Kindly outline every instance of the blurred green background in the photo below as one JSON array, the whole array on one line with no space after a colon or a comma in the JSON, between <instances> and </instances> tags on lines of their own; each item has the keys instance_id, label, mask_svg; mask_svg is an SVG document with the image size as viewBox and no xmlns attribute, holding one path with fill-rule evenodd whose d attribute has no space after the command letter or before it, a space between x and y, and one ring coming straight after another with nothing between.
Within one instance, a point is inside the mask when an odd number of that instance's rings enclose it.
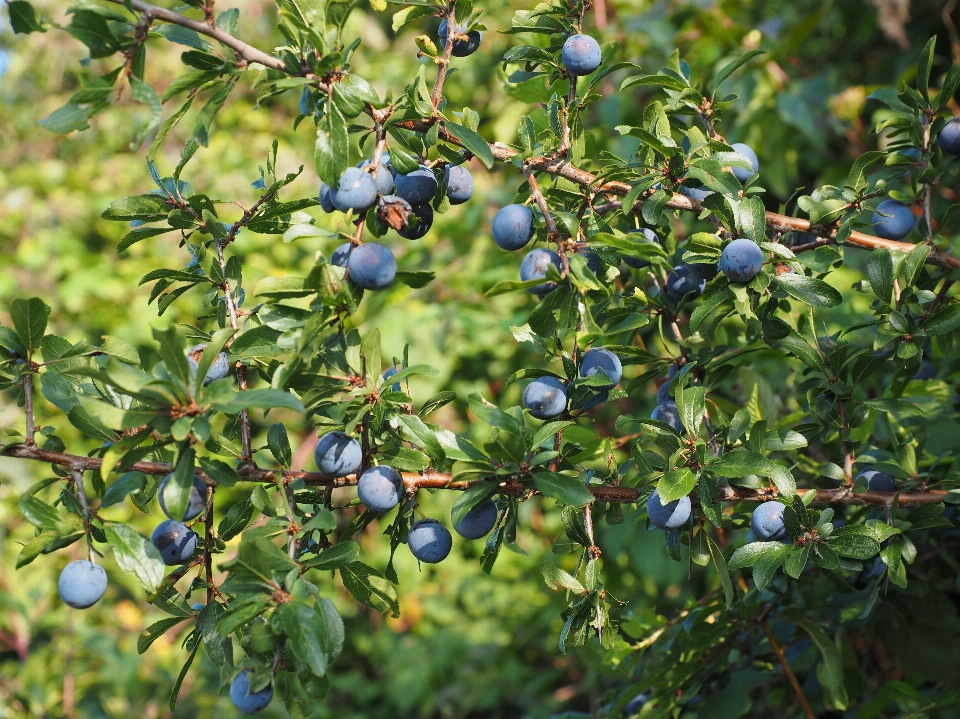
<instances>
[{"instance_id":1,"label":"blurred green background","mask_svg":"<svg viewBox=\"0 0 960 719\"><path fill-rule=\"evenodd\" d=\"M746 141L759 153L768 209L777 209L799 189L839 180L857 155L883 144L870 129L885 110L865 98L875 87L910 80L919 50L930 35L939 35L936 75L960 55L949 3L913 0L902 23L895 3L881 0L695 1L608 0L588 14L587 29L604 43L605 59L629 60L654 73L677 47L698 77L756 46L769 52L727 83L741 97L719 127L729 141ZM528 555L503 553L490 577L477 567L482 544L458 540L448 561L421 571L402 548L398 555L402 617L388 620L355 604L339 587L328 586L347 622L347 645L333 669L323 717L546 717L562 712L596 712L610 689L627 683L630 646L602 653L595 642L564 656L556 648L563 597L541 582L539 567L561 525L548 503L525 503L518 542ZM61 31L14 37L3 15L0 38L0 321L13 298L39 296L52 307L49 330L72 341L97 341L108 332L135 344L150 365L151 330L202 315L199 293L188 294L160 318L139 278L153 268L186 266L189 256L168 237L145 241L118 255L114 247L126 228L98 217L111 200L150 189L143 148L129 147L148 110L127 97L93 121L91 129L62 138L36 125L75 92L84 48ZM62 566L79 555L79 544L15 571L16 555L34 531L16 510L18 494L49 471L44 466L2 457L0 464L0 717L168 717L167 697L185 657L174 630L139 657L136 636L160 614L146 608L140 588L106 558L110 584L106 599L86 612L71 612L56 597L56 579ZM424 241L397 245L401 269L434 268L438 279L422 290L398 285L365 300L358 321L382 331L384 353L400 356L408 343L412 362L433 364L441 374L412 385L415 401L449 388L461 398L433 416L452 430L481 436L487 429L470 424L463 399L476 390L504 407L518 402L520 389L503 381L513 372L541 361L508 328L524 322L534 300L514 293L486 300L481 293L500 279L515 279L520 259L494 248L488 225L497 208L510 201L522 178L508 167L490 173L474 162L475 199L439 218ZM209 195L250 205L258 194L251 186L275 136L280 139L279 172L306 168L285 198L315 194L318 183L312 164L314 133L309 122L292 131L297 99L292 93L255 107L249 83L242 83L219 116L209 145L191 163L184 178ZM713 587L716 578L667 559L661 533L646 534L630 507L622 524L598 527L608 587L626 606L624 618L651 612L670 614ZM506 85L498 60L516 39L500 33L523 2L484 2L486 31L480 52L461 61L445 88L452 108L469 106L481 114L481 132L487 140L515 141L517 123L543 88ZM435 21L392 33L389 14L375 14L364 2L353 12L346 35L362 37L355 68L381 92L398 94L417 70L415 35L435 32ZM241 256L248 289L265 276L302 273L337 244L248 234L231 248ZM588 157L606 150L625 157L634 147L611 128L638 118L645 100L642 92L617 93L614 80L601 84L603 99L590 110ZM176 717L205 717L234 709L218 691L218 673L201 653L183 688ZM241 8L239 37L268 50L278 43L272 2L217 3ZM148 44L147 80L159 91L182 70L176 47L158 39ZM285 421L301 466L310 467L313 430L292 414L255 420L261 447L269 422ZM653 407L652 385L600 413L597 432L610 437L617 414ZM94 448L41 400L39 424L52 424L77 454ZM383 568L389 547L374 525L362 538L368 563ZM192 122L170 136L156 164L169 175ZM108 517L130 521L147 534L157 521L124 504L105 510ZM0 395L0 430L22 427L15 393ZM422 501L428 516L447 517L454 497L441 492ZM846 327L865 310L867 299L852 298L831 320ZM66 25L66 2L36 4L52 21ZM777 376L760 358L756 369L765 401L774 401L767 379ZM830 280L847 295L856 273L844 268ZM680 237L689 231L690 218L677 218L674 229ZM286 716L277 701L263 715ZM319 225L331 226L332 218L317 212ZM955 443L957 424L943 430Z\"/></svg>"}]
</instances>

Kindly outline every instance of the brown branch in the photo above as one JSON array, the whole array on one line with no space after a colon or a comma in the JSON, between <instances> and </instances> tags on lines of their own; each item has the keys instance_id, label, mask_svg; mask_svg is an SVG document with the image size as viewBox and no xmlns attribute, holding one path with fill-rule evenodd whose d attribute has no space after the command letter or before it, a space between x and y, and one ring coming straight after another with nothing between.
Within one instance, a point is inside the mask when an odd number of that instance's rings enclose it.
<instances>
[{"instance_id":1,"label":"brown branch","mask_svg":"<svg viewBox=\"0 0 960 719\"><path fill-rule=\"evenodd\" d=\"M760 625L768 640L783 670L808 719L816 719L816 715L813 711L795 675L790 667L782 648L777 641L767 621L765 619Z\"/></svg>"},{"instance_id":2,"label":"brown branch","mask_svg":"<svg viewBox=\"0 0 960 719\"><path fill-rule=\"evenodd\" d=\"M457 28L455 12L456 0L449 0L445 17L447 25L447 33L443 53L439 62L437 74L431 95L434 116L438 116L438 109L442 96L442 90L450 63L453 49L457 36Z\"/></svg>"},{"instance_id":3,"label":"brown branch","mask_svg":"<svg viewBox=\"0 0 960 719\"><path fill-rule=\"evenodd\" d=\"M190 19L181 14L138 0L130 0L129 6L151 20L159 20L184 27L211 38L234 51L238 57L248 63L257 63L278 71L290 73L280 58L273 57L225 32L205 22ZM109 0L116 4L128 6L124 0Z\"/></svg>"},{"instance_id":4,"label":"brown branch","mask_svg":"<svg viewBox=\"0 0 960 719\"><path fill-rule=\"evenodd\" d=\"M531 190L531 196L540 208L547 226L548 241L556 243L562 267L561 276L566 278L570 271L569 260L557 225L551 214L548 204L539 187L532 170L525 166L522 171L526 178Z\"/></svg>"},{"instance_id":5,"label":"brown branch","mask_svg":"<svg viewBox=\"0 0 960 719\"><path fill-rule=\"evenodd\" d=\"M798 489L797 494L815 492L814 504L818 506L839 505L890 507L896 495L898 507L910 507L943 502L946 492L939 490L927 490L896 493L872 491L855 494L851 488L835 489ZM469 481L454 481L450 475L429 469L421 473L401 472L406 489L439 489L463 491L484 482L497 482L499 493L514 496L536 493L515 479L494 478ZM103 459L57 452L23 444L0 445L0 455L33 460L84 470L99 470ZM335 479L317 472L285 470L282 475L291 482L300 479L307 485L333 488L355 486L358 480L357 474ZM588 487L596 500L617 503L637 503L645 493L635 488L614 485ZM726 486L720 489L716 499L723 501L763 502L777 498L778 492L773 488L753 490ZM251 463L238 468L238 474L246 481L276 483L280 470L258 468ZM172 472L171 464L141 461L125 467L125 471L136 471L148 474L162 476ZM202 472L198 473L210 486L216 483Z\"/></svg>"}]
</instances>

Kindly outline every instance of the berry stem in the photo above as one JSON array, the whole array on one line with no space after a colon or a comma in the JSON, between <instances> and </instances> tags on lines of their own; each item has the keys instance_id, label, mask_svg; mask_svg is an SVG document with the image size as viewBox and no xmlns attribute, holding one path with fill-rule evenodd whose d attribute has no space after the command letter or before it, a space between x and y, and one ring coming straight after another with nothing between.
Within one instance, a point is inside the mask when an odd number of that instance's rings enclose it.
<instances>
[{"instance_id":1,"label":"berry stem","mask_svg":"<svg viewBox=\"0 0 960 719\"><path fill-rule=\"evenodd\" d=\"M72 478L83 513L85 536L88 549L88 559L91 564L95 563L95 556L93 548L91 533L90 510L83 483L83 470L75 467L72 471Z\"/></svg>"},{"instance_id":2,"label":"berry stem","mask_svg":"<svg viewBox=\"0 0 960 719\"><path fill-rule=\"evenodd\" d=\"M32 373L28 371L22 379L24 394L25 428L25 444L31 446L35 446L35 439L36 429L34 416L33 399L33 392Z\"/></svg>"}]
</instances>

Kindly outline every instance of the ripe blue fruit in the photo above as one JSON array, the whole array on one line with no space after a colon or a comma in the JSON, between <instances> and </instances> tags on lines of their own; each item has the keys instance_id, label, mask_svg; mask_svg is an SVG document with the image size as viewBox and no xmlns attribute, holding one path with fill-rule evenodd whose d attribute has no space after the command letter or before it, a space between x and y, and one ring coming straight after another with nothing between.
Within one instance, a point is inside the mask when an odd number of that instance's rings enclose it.
<instances>
[{"instance_id":1,"label":"ripe blue fruit","mask_svg":"<svg viewBox=\"0 0 960 719\"><path fill-rule=\"evenodd\" d=\"M347 269L352 280L363 289L372 290L379 290L385 288L394 280L397 268L396 261L391 251L383 245L368 242L354 248L350 254L347 263Z\"/></svg>"},{"instance_id":2,"label":"ripe blue fruit","mask_svg":"<svg viewBox=\"0 0 960 719\"><path fill-rule=\"evenodd\" d=\"M783 517L784 511L784 505L775 501L767 501L757 506L751 516L751 527L755 536L761 541L780 541L788 537Z\"/></svg>"},{"instance_id":3,"label":"ripe blue fruit","mask_svg":"<svg viewBox=\"0 0 960 719\"><path fill-rule=\"evenodd\" d=\"M185 512L184 516L180 518L180 522L192 519L199 515L205 508L209 491L207 486L201 477L195 474L193 481L193 485L190 490L188 503ZM162 510L167 516L172 518L166 507L165 498L165 492L172 475L167 475L161 482L157 491L160 506Z\"/></svg>"},{"instance_id":4,"label":"ripe blue fruit","mask_svg":"<svg viewBox=\"0 0 960 719\"><path fill-rule=\"evenodd\" d=\"M349 242L342 244L335 249L330 258L330 263L333 265L345 268L347 267L347 263L354 246Z\"/></svg>"},{"instance_id":5,"label":"ripe blue fruit","mask_svg":"<svg viewBox=\"0 0 960 719\"><path fill-rule=\"evenodd\" d=\"M867 480L869 491L892 492L897 491L897 484L895 479L889 474L875 470L864 470L858 474L857 479L864 478Z\"/></svg>"},{"instance_id":6,"label":"ripe blue fruit","mask_svg":"<svg viewBox=\"0 0 960 719\"><path fill-rule=\"evenodd\" d=\"M909 207L895 200L887 200L879 204L872 218L875 235L887 239L898 240L909 234L914 224L914 217Z\"/></svg>"},{"instance_id":7,"label":"ripe blue fruit","mask_svg":"<svg viewBox=\"0 0 960 719\"><path fill-rule=\"evenodd\" d=\"M521 249L530 241L534 232L532 211L527 206L519 204L512 204L504 207L497 213L492 224L492 235L496 244L503 249L511 251Z\"/></svg>"},{"instance_id":8,"label":"ripe blue fruit","mask_svg":"<svg viewBox=\"0 0 960 719\"><path fill-rule=\"evenodd\" d=\"M229 370L229 360L226 352L220 352L210 366L204 379L203 384L205 386L216 380L220 379L226 376ZM194 375L198 370L200 362L208 343L201 343L190 348L186 354L186 358L191 371Z\"/></svg>"},{"instance_id":9,"label":"ripe blue fruit","mask_svg":"<svg viewBox=\"0 0 960 719\"><path fill-rule=\"evenodd\" d=\"M673 300L678 302L684 298L687 294L692 293L696 296L702 294L706 284L705 280L697 278L691 271L689 265L674 266L674 271L669 274L666 283L666 292Z\"/></svg>"},{"instance_id":10,"label":"ripe blue fruit","mask_svg":"<svg viewBox=\"0 0 960 719\"><path fill-rule=\"evenodd\" d=\"M588 75L595 71L601 64L601 50L597 40L585 34L577 34L569 37L564 43L561 54L561 59L564 66L571 75L578 76Z\"/></svg>"},{"instance_id":11,"label":"ripe blue fruit","mask_svg":"<svg viewBox=\"0 0 960 719\"><path fill-rule=\"evenodd\" d=\"M623 711L627 716L638 713L649 700L651 695L650 692L645 692L636 696L632 699L624 706Z\"/></svg>"},{"instance_id":12,"label":"ripe blue fruit","mask_svg":"<svg viewBox=\"0 0 960 719\"><path fill-rule=\"evenodd\" d=\"M391 467L384 465L369 468L358 480L358 495L362 503L371 511L382 513L390 510L399 503L403 495L404 488L402 477L398 471Z\"/></svg>"},{"instance_id":13,"label":"ripe blue fruit","mask_svg":"<svg viewBox=\"0 0 960 719\"><path fill-rule=\"evenodd\" d=\"M672 396L670 392L670 379L666 379L660 386L657 391L656 398L657 404L660 405L672 401Z\"/></svg>"},{"instance_id":14,"label":"ripe blue fruit","mask_svg":"<svg viewBox=\"0 0 960 719\"><path fill-rule=\"evenodd\" d=\"M918 380L928 380L933 379L936 375L936 370L929 360L925 359L921 361L920 367L913 379Z\"/></svg>"},{"instance_id":15,"label":"ripe blue fruit","mask_svg":"<svg viewBox=\"0 0 960 719\"><path fill-rule=\"evenodd\" d=\"M686 266L691 274L695 277L702 280L709 280L715 277L719 271L719 264L717 263L708 264L696 263L691 263Z\"/></svg>"},{"instance_id":16,"label":"ripe blue fruit","mask_svg":"<svg viewBox=\"0 0 960 719\"><path fill-rule=\"evenodd\" d=\"M434 564L440 562L448 556L452 546L452 538L448 529L436 520L432 519L422 519L412 524L408 533L408 545L412 554L422 562Z\"/></svg>"},{"instance_id":17,"label":"ripe blue fruit","mask_svg":"<svg viewBox=\"0 0 960 719\"><path fill-rule=\"evenodd\" d=\"M617 355L605 348L592 348L583 355L580 368L580 376L585 378L595 375L601 368L611 380L610 384L597 387L599 389L609 389L618 384L622 376L622 364Z\"/></svg>"},{"instance_id":18,"label":"ripe blue fruit","mask_svg":"<svg viewBox=\"0 0 960 719\"><path fill-rule=\"evenodd\" d=\"M60 575L58 582L58 591L61 598L66 604L75 609L84 609L90 607L102 598L107 588L107 577L103 568L87 560L76 560L65 566Z\"/></svg>"},{"instance_id":19,"label":"ripe blue fruit","mask_svg":"<svg viewBox=\"0 0 960 719\"><path fill-rule=\"evenodd\" d=\"M685 496L677 500L673 500L665 505L661 503L659 492L655 489L648 498L646 506L648 517L653 525L660 529L676 529L684 525L689 519L691 512L691 502L689 496Z\"/></svg>"},{"instance_id":20,"label":"ripe blue fruit","mask_svg":"<svg viewBox=\"0 0 960 719\"><path fill-rule=\"evenodd\" d=\"M428 232L432 225L434 218L434 213L432 207L428 204L422 204L411 207L411 213L407 219L407 224L401 229L397 231L400 236L410 240L416 240L421 238Z\"/></svg>"},{"instance_id":21,"label":"ripe blue fruit","mask_svg":"<svg viewBox=\"0 0 960 719\"><path fill-rule=\"evenodd\" d=\"M759 163L758 158L754 150L744 143L735 143L730 146L735 151L749 160L752 166L751 171L744 168L736 167L731 168L735 177L742 183L746 182L751 177L759 172Z\"/></svg>"},{"instance_id":22,"label":"ripe blue fruit","mask_svg":"<svg viewBox=\"0 0 960 719\"><path fill-rule=\"evenodd\" d=\"M668 401L657 405L651 414L651 419L657 420L666 423L676 431L682 434L686 431L680 418L677 406L674 401Z\"/></svg>"},{"instance_id":23,"label":"ripe blue fruit","mask_svg":"<svg viewBox=\"0 0 960 719\"><path fill-rule=\"evenodd\" d=\"M373 178L378 194L383 195L389 195L393 193L395 184L393 175L389 168L389 155L383 155L376 171L367 173ZM365 170L372 164L372 160L365 160L356 166L360 169Z\"/></svg>"},{"instance_id":24,"label":"ripe blue fruit","mask_svg":"<svg viewBox=\"0 0 960 719\"><path fill-rule=\"evenodd\" d=\"M315 461L320 472L331 477L344 477L356 473L361 468L362 460L362 449L357 440L340 431L333 431L322 436L315 447Z\"/></svg>"},{"instance_id":25,"label":"ripe blue fruit","mask_svg":"<svg viewBox=\"0 0 960 719\"><path fill-rule=\"evenodd\" d=\"M332 197L334 206L342 212L353 210L359 212L365 211L374 205L377 199L377 187L372 175L356 167L346 168L340 179L338 188Z\"/></svg>"},{"instance_id":26,"label":"ripe blue fruit","mask_svg":"<svg viewBox=\"0 0 960 719\"><path fill-rule=\"evenodd\" d=\"M586 262L587 268L595 275L599 274L601 267L601 260L599 255L595 252L588 249L579 249L578 253Z\"/></svg>"},{"instance_id":27,"label":"ripe blue fruit","mask_svg":"<svg viewBox=\"0 0 960 719\"><path fill-rule=\"evenodd\" d=\"M681 185L679 189L680 193L681 194L690 198L698 202L702 202L712 193L711 191L698 188L694 188Z\"/></svg>"},{"instance_id":28,"label":"ripe blue fruit","mask_svg":"<svg viewBox=\"0 0 960 719\"><path fill-rule=\"evenodd\" d=\"M657 244L661 244L658 235L652 230L648 228L630 230L627 234L641 234L649 242ZM649 266L649 261L624 256L623 260L626 265L635 269L641 269Z\"/></svg>"},{"instance_id":29,"label":"ripe blue fruit","mask_svg":"<svg viewBox=\"0 0 960 719\"><path fill-rule=\"evenodd\" d=\"M520 277L522 281L526 281L545 278L549 265L553 264L557 270L561 271L561 264L559 256L551 250L537 248L527 254L521 264ZM541 298L558 287L556 282L551 281L529 287L528 291Z\"/></svg>"},{"instance_id":30,"label":"ripe blue fruit","mask_svg":"<svg viewBox=\"0 0 960 719\"><path fill-rule=\"evenodd\" d=\"M550 376L545 376L531 381L524 390L523 397L523 404L535 418L543 420L554 418L559 415L566 409L567 401L566 386L557 378Z\"/></svg>"},{"instance_id":31,"label":"ripe blue fruit","mask_svg":"<svg viewBox=\"0 0 960 719\"><path fill-rule=\"evenodd\" d=\"M761 270L764 259L763 253L759 246L751 240L744 238L738 238L727 244L720 257L719 268L730 281L742 283L747 282L755 277Z\"/></svg>"},{"instance_id":32,"label":"ripe blue fruit","mask_svg":"<svg viewBox=\"0 0 960 719\"><path fill-rule=\"evenodd\" d=\"M466 39L455 39L453 44L452 55L458 57L465 57L470 55L477 50L481 43L482 39L482 34L479 30L474 30L464 33L467 24L462 25L455 25L455 35L461 35L466 34ZM448 29L447 19L443 19L438 29L438 36L444 47L447 41Z\"/></svg>"},{"instance_id":33,"label":"ripe blue fruit","mask_svg":"<svg viewBox=\"0 0 960 719\"><path fill-rule=\"evenodd\" d=\"M938 135L937 140L940 147L945 153L955 156L960 156L960 117L955 117L946 124L941 130Z\"/></svg>"},{"instance_id":34,"label":"ripe blue fruit","mask_svg":"<svg viewBox=\"0 0 960 719\"><path fill-rule=\"evenodd\" d=\"M395 179L396 187L396 195L406 200L412 205L416 206L430 201L436 193L438 188L438 183L432 171L422 164L419 169L407 174L398 174Z\"/></svg>"},{"instance_id":35,"label":"ripe blue fruit","mask_svg":"<svg viewBox=\"0 0 960 719\"><path fill-rule=\"evenodd\" d=\"M397 374L397 368L394 366L389 368L383 372L382 377L385 380ZM398 392L402 391L401 386L399 382L393 384L391 388L393 392Z\"/></svg>"},{"instance_id":36,"label":"ripe blue fruit","mask_svg":"<svg viewBox=\"0 0 960 719\"><path fill-rule=\"evenodd\" d=\"M229 693L231 701L240 713L249 715L260 712L270 704L273 696L273 688L271 684L258 692L250 692L250 683L249 670L243 670L232 679Z\"/></svg>"},{"instance_id":37,"label":"ripe blue fruit","mask_svg":"<svg viewBox=\"0 0 960 719\"><path fill-rule=\"evenodd\" d=\"M169 566L184 564L194 555L197 545L198 535L182 523L169 518L156 527L151 536L151 541L159 551L165 564Z\"/></svg>"},{"instance_id":38,"label":"ripe blue fruit","mask_svg":"<svg viewBox=\"0 0 960 719\"><path fill-rule=\"evenodd\" d=\"M472 176L468 169L461 165L447 165L445 171L446 195L452 205L457 205L465 203L471 198L474 188L474 184Z\"/></svg>"},{"instance_id":39,"label":"ripe blue fruit","mask_svg":"<svg viewBox=\"0 0 960 719\"><path fill-rule=\"evenodd\" d=\"M498 513L497 503L492 499L485 499L469 510L455 527L455 532L468 539L478 539L487 535L496 524Z\"/></svg>"},{"instance_id":40,"label":"ripe blue fruit","mask_svg":"<svg viewBox=\"0 0 960 719\"><path fill-rule=\"evenodd\" d=\"M318 198L322 209L327 213L332 213L337 209L334 203L333 198L335 191L323 182L321 182Z\"/></svg>"}]
</instances>

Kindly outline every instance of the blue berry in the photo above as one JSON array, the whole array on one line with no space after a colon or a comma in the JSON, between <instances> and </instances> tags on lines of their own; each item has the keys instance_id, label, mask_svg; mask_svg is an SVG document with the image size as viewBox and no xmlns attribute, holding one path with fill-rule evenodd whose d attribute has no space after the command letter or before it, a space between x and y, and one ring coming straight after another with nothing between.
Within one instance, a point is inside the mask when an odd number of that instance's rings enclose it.
<instances>
[{"instance_id":1,"label":"blue berry","mask_svg":"<svg viewBox=\"0 0 960 719\"><path fill-rule=\"evenodd\" d=\"M691 512L691 501L688 495L677 500L673 500L664 506L661 502L658 490L655 489L649 497L646 506L647 513L651 523L658 528L663 530L680 528L689 520Z\"/></svg>"},{"instance_id":2,"label":"blue berry","mask_svg":"<svg viewBox=\"0 0 960 719\"><path fill-rule=\"evenodd\" d=\"M651 419L657 420L666 423L677 432L682 434L686 431L680 418L677 406L673 401L669 401L662 404L657 405L651 414Z\"/></svg>"},{"instance_id":3,"label":"blue berry","mask_svg":"<svg viewBox=\"0 0 960 719\"><path fill-rule=\"evenodd\" d=\"M474 190L474 184L472 176L468 169L462 165L447 165L445 171L446 195L452 205L458 205L467 202L471 197Z\"/></svg>"},{"instance_id":4,"label":"blue berry","mask_svg":"<svg viewBox=\"0 0 960 719\"><path fill-rule=\"evenodd\" d=\"M398 174L395 179L396 187L396 195L407 201L414 206L429 202L437 192L438 183L433 172L422 164L419 169L407 174Z\"/></svg>"},{"instance_id":5,"label":"blue berry","mask_svg":"<svg viewBox=\"0 0 960 719\"><path fill-rule=\"evenodd\" d=\"M362 449L357 440L340 431L333 431L322 436L316 445L314 454L317 467L325 475L338 478L354 474L362 467Z\"/></svg>"},{"instance_id":6,"label":"blue berry","mask_svg":"<svg viewBox=\"0 0 960 719\"><path fill-rule=\"evenodd\" d=\"M666 283L666 292L673 300L678 302L691 293L698 297L702 293L706 285L706 281L695 276L691 270L689 265L674 266L674 271L669 274Z\"/></svg>"},{"instance_id":7,"label":"blue berry","mask_svg":"<svg viewBox=\"0 0 960 719\"><path fill-rule=\"evenodd\" d=\"M580 370L581 377L589 377L595 375L601 368L611 380L611 384L600 386L601 389L609 389L618 384L622 376L622 364L618 356L608 349L602 348L593 348L584 353L581 363Z\"/></svg>"},{"instance_id":8,"label":"blue berry","mask_svg":"<svg viewBox=\"0 0 960 719\"><path fill-rule=\"evenodd\" d=\"M428 204L421 204L412 206L410 215L408 215L407 224L401 229L397 231L400 236L410 240L416 240L422 238L431 228L434 218L434 213L432 207Z\"/></svg>"},{"instance_id":9,"label":"blue berry","mask_svg":"<svg viewBox=\"0 0 960 719\"><path fill-rule=\"evenodd\" d=\"M955 156L960 156L960 117L955 117L948 122L940 131L937 138L938 143L943 152Z\"/></svg>"},{"instance_id":10,"label":"blue berry","mask_svg":"<svg viewBox=\"0 0 960 719\"><path fill-rule=\"evenodd\" d=\"M561 54L561 59L564 66L569 73L574 76L583 76L591 74L600 66L602 59L600 46L594 38L584 34L577 34L569 37L564 43Z\"/></svg>"},{"instance_id":11,"label":"blue berry","mask_svg":"<svg viewBox=\"0 0 960 719\"><path fill-rule=\"evenodd\" d=\"M737 153L747 158L752 166L751 170L738 167L731 168L735 177L742 183L743 183L759 172L759 163L757 155L753 149L744 143L734 143L731 146Z\"/></svg>"},{"instance_id":12,"label":"blue berry","mask_svg":"<svg viewBox=\"0 0 960 719\"><path fill-rule=\"evenodd\" d=\"M558 379L550 375L532 380L525 389L523 395L523 406L528 409L533 417L543 420L551 419L559 415L566 409L567 403L566 386Z\"/></svg>"},{"instance_id":13,"label":"blue berry","mask_svg":"<svg viewBox=\"0 0 960 719\"><path fill-rule=\"evenodd\" d=\"M864 470L858 474L857 479L864 478L867 480L869 491L890 492L895 492L897 488L896 480L889 474L875 470Z\"/></svg>"},{"instance_id":14,"label":"blue berry","mask_svg":"<svg viewBox=\"0 0 960 719\"><path fill-rule=\"evenodd\" d=\"M485 499L471 509L455 527L455 532L468 539L478 539L484 537L492 530L496 523L498 515L497 503L492 499Z\"/></svg>"},{"instance_id":15,"label":"blue berry","mask_svg":"<svg viewBox=\"0 0 960 719\"><path fill-rule=\"evenodd\" d=\"M739 238L730 242L724 249L720 257L719 268L730 281L742 283L750 281L760 272L764 261L764 256L760 247L754 241L744 238Z\"/></svg>"},{"instance_id":16,"label":"blue berry","mask_svg":"<svg viewBox=\"0 0 960 719\"><path fill-rule=\"evenodd\" d=\"M330 264L340 267L346 268L348 260L354 246L349 242L340 245L335 249L331 256L330 260Z\"/></svg>"},{"instance_id":17,"label":"blue berry","mask_svg":"<svg viewBox=\"0 0 960 719\"><path fill-rule=\"evenodd\" d=\"M361 475L358 484L358 495L361 501L369 510L380 513L388 511L397 505L402 498L404 490L402 477L398 471L389 466L381 465L369 469Z\"/></svg>"},{"instance_id":18,"label":"blue berry","mask_svg":"<svg viewBox=\"0 0 960 719\"><path fill-rule=\"evenodd\" d=\"M512 251L523 248L532 238L534 231L532 211L527 206L519 204L512 204L504 207L497 213L492 224L492 235L496 244L503 249Z\"/></svg>"},{"instance_id":19,"label":"blue berry","mask_svg":"<svg viewBox=\"0 0 960 719\"><path fill-rule=\"evenodd\" d=\"M156 527L151 536L151 541L159 551L165 564L171 566L183 564L190 560L196 551L198 535L182 523L169 518Z\"/></svg>"},{"instance_id":20,"label":"blue berry","mask_svg":"<svg viewBox=\"0 0 960 719\"><path fill-rule=\"evenodd\" d=\"M188 504L185 510L184 516L180 518L180 522L192 519L198 516L205 508L209 491L207 486L201 476L194 474L193 485L190 490ZM167 510L165 500L165 491L172 475L167 475L161 482L157 491L160 506L163 512L169 517L171 516Z\"/></svg>"},{"instance_id":21,"label":"blue berry","mask_svg":"<svg viewBox=\"0 0 960 719\"><path fill-rule=\"evenodd\" d=\"M354 248L347 262L347 268L351 279L361 288L369 290L379 290L385 288L394 280L397 269L396 261L391 251L383 245L368 242Z\"/></svg>"},{"instance_id":22,"label":"blue berry","mask_svg":"<svg viewBox=\"0 0 960 719\"><path fill-rule=\"evenodd\" d=\"M551 250L538 248L529 252L521 263L520 274L521 281L529 281L546 277L548 267L551 263L559 272L561 268L561 262L559 256ZM528 288L528 291L542 298L557 287L557 282L549 281Z\"/></svg>"},{"instance_id":23,"label":"blue berry","mask_svg":"<svg viewBox=\"0 0 960 719\"><path fill-rule=\"evenodd\" d=\"M627 234L642 234L650 243L661 244L659 236L652 230L647 228L630 230ZM624 256L623 260L626 265L635 269L640 269L650 266L650 261Z\"/></svg>"},{"instance_id":24,"label":"blue berry","mask_svg":"<svg viewBox=\"0 0 960 719\"><path fill-rule=\"evenodd\" d=\"M377 199L377 187L372 175L356 167L346 168L339 181L339 186L332 198L334 206L342 212L353 210L361 213L373 206Z\"/></svg>"},{"instance_id":25,"label":"blue berry","mask_svg":"<svg viewBox=\"0 0 960 719\"><path fill-rule=\"evenodd\" d=\"M90 607L102 598L107 588L107 577L103 568L87 560L78 560L68 563L61 573L58 582L58 591L61 598L66 604L75 609L84 609Z\"/></svg>"},{"instance_id":26,"label":"blue berry","mask_svg":"<svg viewBox=\"0 0 960 719\"><path fill-rule=\"evenodd\" d=\"M318 198L323 211L329 214L333 212L337 209L334 203L333 198L335 191L323 182L321 182Z\"/></svg>"},{"instance_id":27,"label":"blue berry","mask_svg":"<svg viewBox=\"0 0 960 719\"><path fill-rule=\"evenodd\" d=\"M270 704L273 696L273 688L271 684L258 692L250 692L250 670L243 670L232 679L229 692L231 701L240 713L248 715L260 712Z\"/></svg>"},{"instance_id":28,"label":"blue berry","mask_svg":"<svg viewBox=\"0 0 960 719\"><path fill-rule=\"evenodd\" d=\"M394 190L395 184L393 175L389 167L389 155L383 155L376 171L367 173L374 179L375 186L378 194L383 196L390 195ZM360 169L365 170L372 164L372 160L365 160L356 166Z\"/></svg>"},{"instance_id":29,"label":"blue berry","mask_svg":"<svg viewBox=\"0 0 960 719\"><path fill-rule=\"evenodd\" d=\"M408 533L408 545L412 554L422 562L434 564L440 562L448 556L452 546L452 538L448 529L434 519L422 519L412 524Z\"/></svg>"},{"instance_id":30,"label":"blue berry","mask_svg":"<svg viewBox=\"0 0 960 719\"><path fill-rule=\"evenodd\" d=\"M470 55L476 51L480 45L482 40L482 32L475 30L464 33L467 24L463 25L455 25L455 35L461 35L466 34L466 39L455 39L453 44L452 55L458 57L465 57ZM441 44L445 46L447 41L448 27L447 20L443 18L438 29L438 36Z\"/></svg>"},{"instance_id":31,"label":"blue berry","mask_svg":"<svg viewBox=\"0 0 960 719\"><path fill-rule=\"evenodd\" d=\"M909 207L895 200L887 200L879 204L872 217L875 235L886 239L899 240L909 234L914 224L914 217Z\"/></svg>"},{"instance_id":32,"label":"blue berry","mask_svg":"<svg viewBox=\"0 0 960 719\"><path fill-rule=\"evenodd\" d=\"M205 386L216 380L220 379L226 376L229 370L229 360L226 352L220 352L210 366L204 379L203 384ZM207 346L207 343L201 343L190 348L186 354L186 358L191 371L194 375L199 369L199 363Z\"/></svg>"},{"instance_id":33,"label":"blue berry","mask_svg":"<svg viewBox=\"0 0 960 719\"><path fill-rule=\"evenodd\" d=\"M784 505L775 501L767 501L757 506L751 516L751 527L755 536L761 541L780 541L788 537L783 517L784 513Z\"/></svg>"}]
</instances>

